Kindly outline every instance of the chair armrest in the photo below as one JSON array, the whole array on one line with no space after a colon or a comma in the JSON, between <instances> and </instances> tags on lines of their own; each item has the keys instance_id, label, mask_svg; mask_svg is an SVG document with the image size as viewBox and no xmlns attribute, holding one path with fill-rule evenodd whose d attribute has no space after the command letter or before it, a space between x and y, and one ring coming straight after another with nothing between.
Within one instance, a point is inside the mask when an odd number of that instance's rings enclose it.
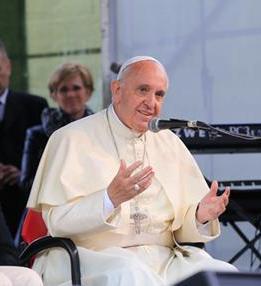
<instances>
[{"instance_id":1,"label":"chair armrest","mask_svg":"<svg viewBox=\"0 0 261 286\"><path fill-rule=\"evenodd\" d=\"M28 263L30 259L38 253L44 250L49 248L60 247L66 250L70 258L71 268L71 274L72 282L73 286L80 286L81 284L81 280L80 265L79 256L77 248L72 240L67 238L57 237L46 236L35 240L24 249L19 256L20 261L22 265L24 265Z\"/></svg>"},{"instance_id":2,"label":"chair armrest","mask_svg":"<svg viewBox=\"0 0 261 286\"><path fill-rule=\"evenodd\" d=\"M179 243L179 245L184 246L192 246L197 247L203 249L205 246L206 245L202 242L188 242L184 243Z\"/></svg>"}]
</instances>

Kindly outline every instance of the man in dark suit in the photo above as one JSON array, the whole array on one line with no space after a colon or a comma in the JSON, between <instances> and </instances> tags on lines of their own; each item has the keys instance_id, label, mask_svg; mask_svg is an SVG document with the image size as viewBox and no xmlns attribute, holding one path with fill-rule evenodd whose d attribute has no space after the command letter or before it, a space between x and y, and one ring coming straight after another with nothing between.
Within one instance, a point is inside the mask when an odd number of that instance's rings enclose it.
<instances>
[{"instance_id":1,"label":"man in dark suit","mask_svg":"<svg viewBox=\"0 0 261 286\"><path fill-rule=\"evenodd\" d=\"M11 64L4 45L0 39L0 200L5 218L13 236L15 235L20 219L21 215L26 203L26 197L19 186L20 170L21 160L25 136L26 129L40 123L41 113L44 108L48 106L47 101L41 97L30 95L25 93L15 92L9 89L9 85L11 73Z\"/></svg>"},{"instance_id":2,"label":"man in dark suit","mask_svg":"<svg viewBox=\"0 0 261 286\"><path fill-rule=\"evenodd\" d=\"M19 262L18 253L13 243L12 237L6 224L5 219L2 212L1 203L0 206L0 266L3 265L9 265L18 266Z\"/></svg>"}]
</instances>

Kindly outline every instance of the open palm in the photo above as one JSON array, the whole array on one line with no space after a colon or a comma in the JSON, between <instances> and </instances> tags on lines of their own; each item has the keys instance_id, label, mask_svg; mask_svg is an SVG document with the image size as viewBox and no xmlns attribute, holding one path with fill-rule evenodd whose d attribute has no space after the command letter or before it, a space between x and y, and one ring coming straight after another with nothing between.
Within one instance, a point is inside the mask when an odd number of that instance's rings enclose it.
<instances>
[{"instance_id":1,"label":"open palm","mask_svg":"<svg viewBox=\"0 0 261 286\"><path fill-rule=\"evenodd\" d=\"M205 223L205 222L213 220L219 217L226 209L226 207L229 201L229 197L230 191L229 187L226 187L224 192L221 196L217 196L218 187L218 183L217 181L213 181L211 185L209 193L200 201L198 209L196 215L197 220L201 223Z\"/></svg>"}]
</instances>

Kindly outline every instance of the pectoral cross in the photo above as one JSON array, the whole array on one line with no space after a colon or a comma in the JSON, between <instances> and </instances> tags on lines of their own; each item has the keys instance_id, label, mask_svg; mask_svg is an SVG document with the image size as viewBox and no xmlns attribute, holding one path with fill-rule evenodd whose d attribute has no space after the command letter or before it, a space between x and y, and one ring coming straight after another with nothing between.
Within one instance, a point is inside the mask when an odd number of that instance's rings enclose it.
<instances>
[{"instance_id":1,"label":"pectoral cross","mask_svg":"<svg viewBox=\"0 0 261 286\"><path fill-rule=\"evenodd\" d=\"M140 234L141 232L141 221L147 218L147 215L141 211L138 205L137 200L135 203L134 210L130 215L130 219L132 219L134 220L135 232L136 234Z\"/></svg>"}]
</instances>

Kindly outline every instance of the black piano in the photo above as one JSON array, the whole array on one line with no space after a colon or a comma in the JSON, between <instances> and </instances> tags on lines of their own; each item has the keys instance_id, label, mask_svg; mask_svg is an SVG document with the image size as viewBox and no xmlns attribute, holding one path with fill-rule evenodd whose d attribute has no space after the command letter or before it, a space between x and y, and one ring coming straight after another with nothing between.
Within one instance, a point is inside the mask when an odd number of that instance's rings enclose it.
<instances>
[{"instance_id":1,"label":"black piano","mask_svg":"<svg viewBox=\"0 0 261 286\"><path fill-rule=\"evenodd\" d=\"M226 224L230 224L233 228L246 244L242 249L237 252L228 262L232 263L237 260L249 247L259 260L261 262L261 256L260 252L255 246L256 242L261 239L261 161L260 163L260 177L255 180L243 180L219 181L219 194L221 194L227 185L231 188L230 202L225 213L220 217L220 221ZM193 154L213 154L236 153L261 153L261 140L247 140L233 137L233 136L221 134L219 132L206 130L183 128L179 128L171 130L179 137ZM231 133L248 135L249 136L261 137L261 124L213 124L212 126L216 128L225 130ZM256 229L256 236L250 241L237 224L240 221L247 221L253 225ZM206 178L207 183L210 185L210 179Z\"/></svg>"}]
</instances>

